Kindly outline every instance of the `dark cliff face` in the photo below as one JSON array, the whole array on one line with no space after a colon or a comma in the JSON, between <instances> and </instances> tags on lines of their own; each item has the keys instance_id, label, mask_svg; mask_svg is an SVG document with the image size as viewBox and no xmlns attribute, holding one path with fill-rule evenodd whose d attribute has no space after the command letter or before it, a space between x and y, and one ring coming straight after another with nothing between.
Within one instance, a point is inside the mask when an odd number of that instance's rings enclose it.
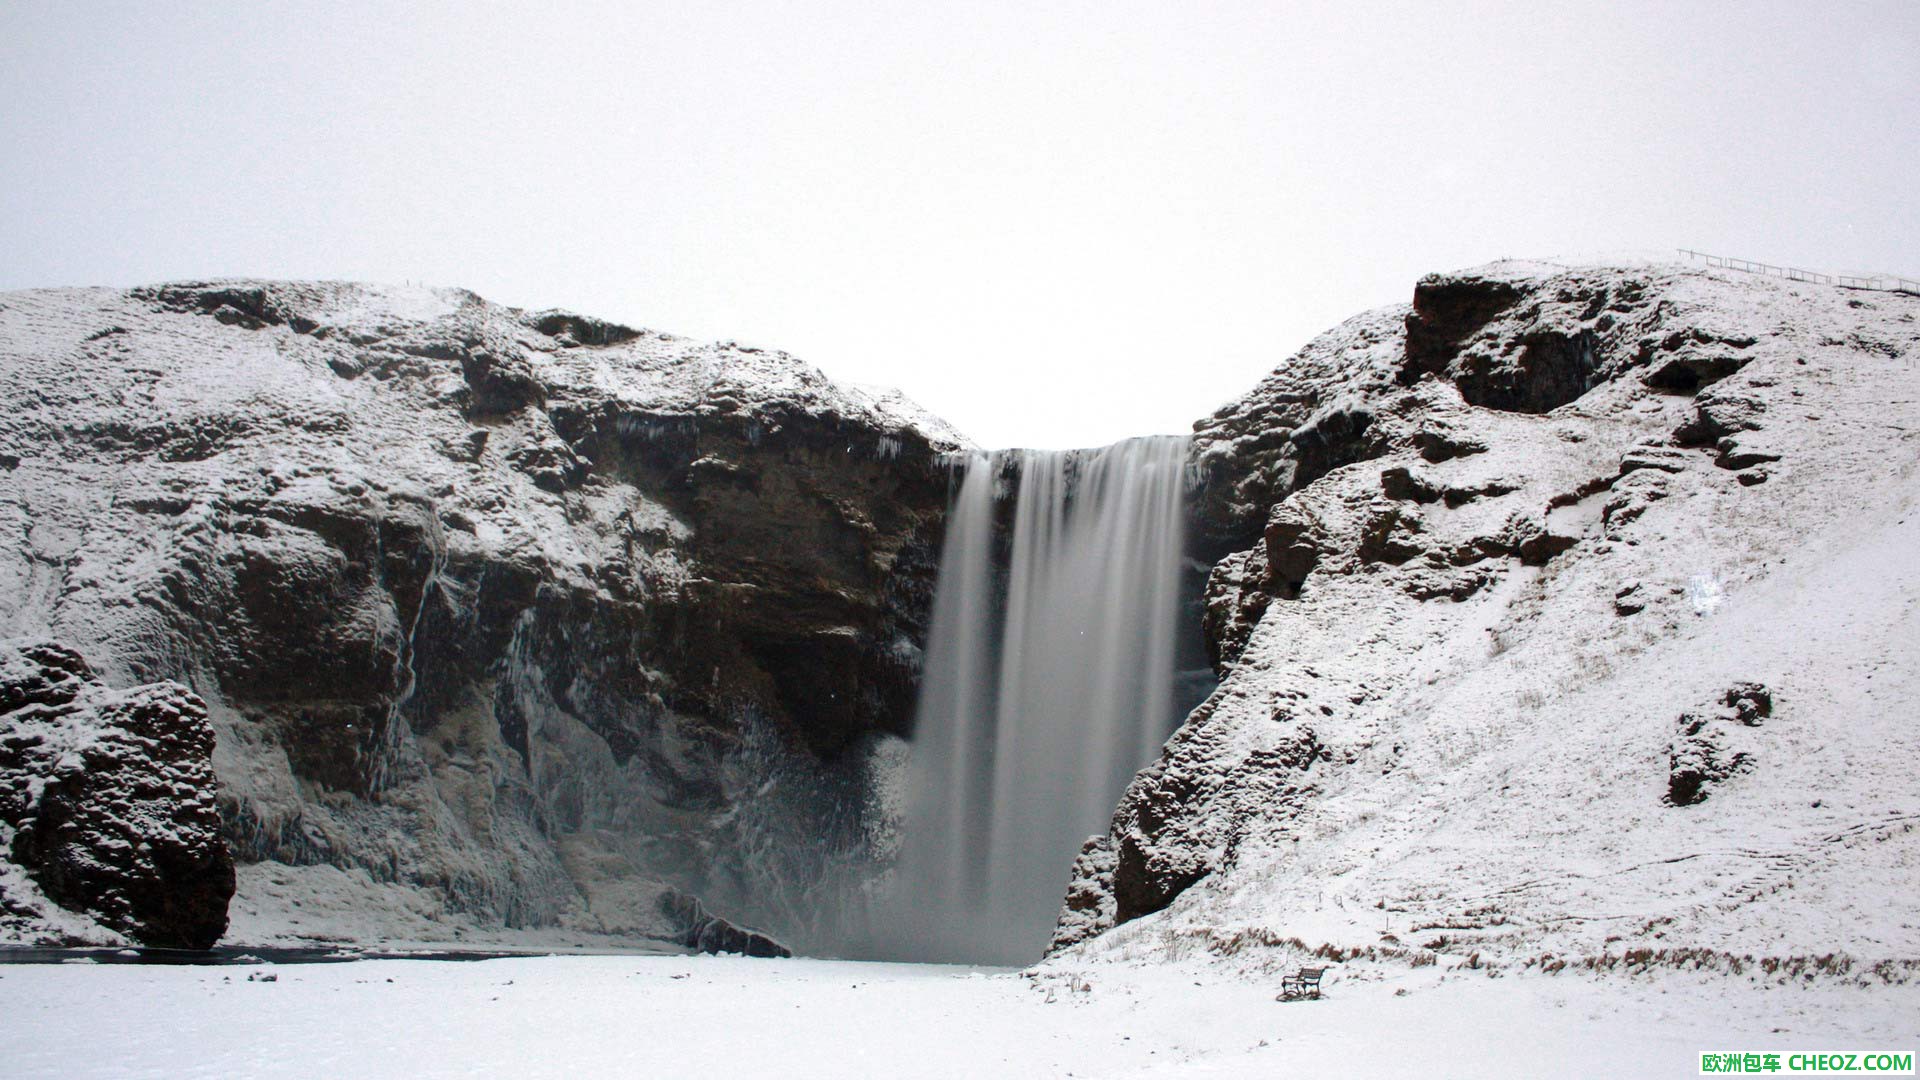
<instances>
[{"instance_id":1,"label":"dark cliff face","mask_svg":"<svg viewBox=\"0 0 1920 1080\"><path fill-rule=\"evenodd\" d=\"M684 912L748 920L805 941L826 895L851 882L873 855L875 746L909 727L947 480L938 455L956 446L952 434L899 400L841 389L786 355L695 343L555 311L528 315L452 291L218 282L140 290L31 293L0 297L0 377L12 405L0 417L0 448L17 461L0 513L12 530L0 629L50 634L85 652L116 684L174 678L206 698L218 738L219 808L254 933L340 933L290 922L283 898L352 878L364 904L403 904L408 933L536 927L684 939Z\"/></svg>"}]
</instances>

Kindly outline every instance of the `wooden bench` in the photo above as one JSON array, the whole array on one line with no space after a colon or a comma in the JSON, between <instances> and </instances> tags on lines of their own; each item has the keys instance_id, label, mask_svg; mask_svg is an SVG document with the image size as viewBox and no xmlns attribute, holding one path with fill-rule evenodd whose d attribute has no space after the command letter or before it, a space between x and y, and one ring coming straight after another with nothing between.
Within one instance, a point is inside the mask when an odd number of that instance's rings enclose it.
<instances>
[{"instance_id":1,"label":"wooden bench","mask_svg":"<svg viewBox=\"0 0 1920 1080\"><path fill-rule=\"evenodd\" d=\"M1311 968L1304 967L1295 973L1283 977L1281 991L1276 1000L1286 1001L1309 997L1316 999L1320 997L1321 979L1327 968L1323 967Z\"/></svg>"}]
</instances>

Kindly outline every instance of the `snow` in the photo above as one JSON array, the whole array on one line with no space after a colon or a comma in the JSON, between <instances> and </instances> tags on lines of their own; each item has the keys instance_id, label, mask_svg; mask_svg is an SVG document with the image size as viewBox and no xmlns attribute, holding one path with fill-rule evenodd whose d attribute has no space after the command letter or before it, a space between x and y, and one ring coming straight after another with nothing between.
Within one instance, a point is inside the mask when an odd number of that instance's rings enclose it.
<instances>
[{"instance_id":1,"label":"snow","mask_svg":"<svg viewBox=\"0 0 1920 1080\"><path fill-rule=\"evenodd\" d=\"M1024 973L942 966L723 957L557 956L468 961L380 960L317 964L202 967L76 964L0 967L0 1056L10 1077L140 1078L353 1076L365 1078L654 1076L723 1077L885 1077L1546 1076L1693 1075L1700 1050L1911 1048L1920 1038L1920 987L1862 990L1845 984L1764 985L1669 973L1656 978L1572 976L1491 977L1483 971L1344 966L1328 972L1322 1001L1275 1002L1273 983L1226 980L1181 964L1141 970Z\"/></svg>"},{"instance_id":2,"label":"snow","mask_svg":"<svg viewBox=\"0 0 1920 1080\"><path fill-rule=\"evenodd\" d=\"M840 384L843 390L862 400L876 412L901 425L913 427L923 432L932 440L963 448L974 448L973 441L900 390L894 387L867 383L852 382ZM897 454L897 441L888 437L883 442L894 441Z\"/></svg>"}]
</instances>

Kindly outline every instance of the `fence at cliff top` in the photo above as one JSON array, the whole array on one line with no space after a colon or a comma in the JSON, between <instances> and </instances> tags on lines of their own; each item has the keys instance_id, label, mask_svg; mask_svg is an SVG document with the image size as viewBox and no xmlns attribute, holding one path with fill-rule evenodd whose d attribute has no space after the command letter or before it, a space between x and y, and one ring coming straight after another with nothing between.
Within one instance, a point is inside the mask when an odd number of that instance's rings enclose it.
<instances>
[{"instance_id":1,"label":"fence at cliff top","mask_svg":"<svg viewBox=\"0 0 1920 1080\"><path fill-rule=\"evenodd\" d=\"M1898 292L1920 296L1920 282L1895 275L1879 275L1863 276L1828 274L1792 267L1779 266L1736 258L1712 255L1688 249L1677 249L1683 257L1704 262L1706 266L1779 277L1789 280L1820 284L1834 285L1847 288Z\"/></svg>"}]
</instances>

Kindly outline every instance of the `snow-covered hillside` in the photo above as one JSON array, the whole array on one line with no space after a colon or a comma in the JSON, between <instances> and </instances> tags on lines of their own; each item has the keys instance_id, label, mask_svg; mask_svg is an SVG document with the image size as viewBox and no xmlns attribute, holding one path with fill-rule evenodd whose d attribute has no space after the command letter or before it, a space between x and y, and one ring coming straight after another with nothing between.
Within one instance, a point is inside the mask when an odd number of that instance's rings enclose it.
<instances>
[{"instance_id":1,"label":"snow-covered hillside","mask_svg":"<svg viewBox=\"0 0 1920 1080\"><path fill-rule=\"evenodd\" d=\"M1202 525L1222 557L1209 584L1207 623L1224 680L1126 794L1112 825L1080 858L1057 940L1056 963L1206 957L1259 971L1294 965L1305 952L1525 966L1663 964L1907 979L1920 959L1920 504L1920 298L1681 268L1502 263L1422 281L1413 303L1358 316L1315 341L1247 396L1197 426L1195 462L1207 478Z\"/></svg>"},{"instance_id":2,"label":"snow-covered hillside","mask_svg":"<svg viewBox=\"0 0 1920 1080\"><path fill-rule=\"evenodd\" d=\"M890 850L884 792L910 722L947 482L939 457L965 441L893 392L837 387L787 355L682 340L562 312L516 312L457 291L217 281L133 290L56 290L0 295L0 640L83 658L102 702L142 693L212 725L221 835L240 865L229 940L652 941L771 950L727 920L754 922L807 947ZM1319 955L1542 967L1655 963L1903 979L1920 955L1916 700L1920 700L1920 299L1644 262L1627 265L1505 263L1422 281L1412 303L1350 319L1195 429L1208 643L1222 678L1074 866L1054 962L1201 957L1264 971ZM124 929L48 909L18 844L0 876L11 934L118 941ZM6 781L31 795L60 764L35 752ZM35 738L48 718L9 700L0 719Z\"/></svg>"},{"instance_id":3,"label":"snow-covered hillside","mask_svg":"<svg viewBox=\"0 0 1920 1080\"><path fill-rule=\"evenodd\" d=\"M732 933L717 913L803 937L835 872L870 857L869 762L878 743L907 729L945 481L937 457L963 440L896 394L840 387L786 354L695 342L557 311L522 313L458 290L232 281L121 290L73 289L0 294L0 634L63 642L114 688L177 680L202 697L215 733L221 831L241 866L229 940L599 934L711 943ZM43 936L114 937L42 922Z\"/></svg>"}]
</instances>

